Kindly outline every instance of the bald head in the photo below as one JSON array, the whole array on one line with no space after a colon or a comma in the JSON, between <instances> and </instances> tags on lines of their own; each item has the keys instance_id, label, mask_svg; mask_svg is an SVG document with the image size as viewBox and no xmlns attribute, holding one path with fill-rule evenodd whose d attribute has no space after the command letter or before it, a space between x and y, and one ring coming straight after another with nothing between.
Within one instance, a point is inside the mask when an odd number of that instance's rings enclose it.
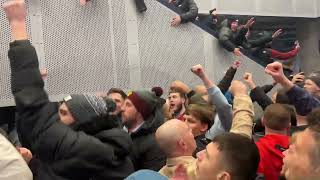
<instances>
[{"instance_id":1,"label":"bald head","mask_svg":"<svg viewBox=\"0 0 320 180\"><path fill-rule=\"evenodd\" d=\"M157 129L156 134L155 134L157 142L162 150L168 155L166 156L176 156L177 154L181 154L188 153L184 155L188 155L194 151L195 145L195 141L190 129L189 128L186 123L176 119L173 119L166 122L161 126Z\"/></svg>"}]
</instances>

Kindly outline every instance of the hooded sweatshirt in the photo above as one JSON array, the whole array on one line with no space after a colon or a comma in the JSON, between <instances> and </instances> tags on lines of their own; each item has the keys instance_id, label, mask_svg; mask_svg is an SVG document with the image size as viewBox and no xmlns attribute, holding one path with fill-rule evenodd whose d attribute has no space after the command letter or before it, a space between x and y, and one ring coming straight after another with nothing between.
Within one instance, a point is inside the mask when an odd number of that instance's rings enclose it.
<instances>
[{"instance_id":1,"label":"hooded sweatshirt","mask_svg":"<svg viewBox=\"0 0 320 180\"><path fill-rule=\"evenodd\" d=\"M270 134L261 138L256 144L259 150L260 157L260 161L258 170L257 172L264 175L266 180L278 180L282 168L283 162L283 156L284 158L283 151L285 151L289 146L289 136L284 135Z\"/></svg>"}]
</instances>

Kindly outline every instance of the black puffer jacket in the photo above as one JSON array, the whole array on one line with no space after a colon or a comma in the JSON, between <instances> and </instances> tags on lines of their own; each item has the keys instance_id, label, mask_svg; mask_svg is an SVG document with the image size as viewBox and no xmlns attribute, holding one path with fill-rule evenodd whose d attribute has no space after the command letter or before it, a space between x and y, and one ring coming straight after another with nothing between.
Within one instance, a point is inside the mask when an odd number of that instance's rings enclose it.
<instances>
[{"instance_id":1,"label":"black puffer jacket","mask_svg":"<svg viewBox=\"0 0 320 180\"><path fill-rule=\"evenodd\" d=\"M76 131L65 125L59 122L58 107L56 103L49 103L48 97L44 89L44 83L40 76L38 60L35 50L31 45L29 41L24 41L16 41L10 44L9 57L11 65L12 79L11 77L12 87L12 91L15 99L18 116L17 123L17 128L20 135L22 144L27 148L31 150L38 160L36 164L37 178L46 180L55 179L85 180L92 179L123 179L133 172L133 168L128 155L130 151L131 141L127 134L119 129L110 129L102 131L95 131L91 129L92 136L82 131Z\"/></svg>"},{"instance_id":2,"label":"black puffer jacket","mask_svg":"<svg viewBox=\"0 0 320 180\"><path fill-rule=\"evenodd\" d=\"M133 143L133 147L132 160L134 164L135 170L146 169L150 169L155 171L159 171L166 163L166 155L162 152L155 139L155 132L159 126L163 125L164 117L160 108L157 108L154 113L154 115L151 115L137 131L131 134L131 136Z\"/></svg>"},{"instance_id":3,"label":"black puffer jacket","mask_svg":"<svg viewBox=\"0 0 320 180\"><path fill-rule=\"evenodd\" d=\"M205 136L205 134L201 134L203 135L196 136L195 139L197 147L196 148L193 154L193 157L197 158L196 157L197 153L207 148L205 147L212 141L208 139Z\"/></svg>"}]
</instances>

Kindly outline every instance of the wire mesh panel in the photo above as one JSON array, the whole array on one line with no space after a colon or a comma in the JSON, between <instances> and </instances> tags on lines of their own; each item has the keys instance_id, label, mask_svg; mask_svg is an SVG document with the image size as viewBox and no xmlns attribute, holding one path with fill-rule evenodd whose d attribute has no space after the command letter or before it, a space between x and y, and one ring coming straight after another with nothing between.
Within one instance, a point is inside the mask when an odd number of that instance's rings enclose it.
<instances>
[{"instance_id":1,"label":"wire mesh panel","mask_svg":"<svg viewBox=\"0 0 320 180\"><path fill-rule=\"evenodd\" d=\"M141 74L141 88L149 88L157 85L166 89L173 80L182 80L190 86L201 84L200 80L190 72L190 67L196 64L206 65L208 61L207 51L212 53L214 67L209 66L205 69L214 71L214 77L218 80L223 76L223 72L229 67L232 61L232 56L220 48L216 39L212 37L214 48L209 50L205 48L203 31L191 23L184 24L178 27L170 27L170 21L176 14L156 1L145 1L149 10L137 16L138 34L131 33L127 23L126 1L108 0L102 0L90 1L87 6L81 7L78 1L70 1L58 0L54 1L40 0L39 8L40 12L29 12L32 22L27 17L28 33L33 29L34 41L37 41L36 33L43 32L43 39L38 40L37 45L41 44L44 52L40 54L40 60L48 70L48 77L46 83L47 90L50 96L58 96L74 93L90 93L100 91L105 91L112 87L119 87L123 89L131 89L130 84L135 84L134 77L130 77L131 70L137 68ZM3 11L0 11L0 18L1 22L0 40L0 106L5 106L7 102L13 102L10 86L10 70L7 55L10 39L10 30ZM140 63L129 66L128 35L138 35L138 43ZM245 60L241 72L247 70L256 72L264 70L249 59ZM260 72L258 82L266 82L266 78ZM41 16L42 24L37 22L33 16ZM37 11L37 8L30 8Z\"/></svg>"},{"instance_id":2,"label":"wire mesh panel","mask_svg":"<svg viewBox=\"0 0 320 180\"><path fill-rule=\"evenodd\" d=\"M123 0L117 1L119 0L112 0L111 3L112 7L113 29L114 37L115 53L116 63L117 83L117 87L124 89L129 89L130 80L129 75L129 69L128 52L127 31L126 23L126 18L125 16L126 12L125 1Z\"/></svg>"},{"instance_id":3,"label":"wire mesh panel","mask_svg":"<svg viewBox=\"0 0 320 180\"><path fill-rule=\"evenodd\" d=\"M253 74L254 81L255 81L257 85L264 85L272 82L270 76L264 73L264 68L248 58L248 57L244 56L238 57L240 56L236 56L229 52L223 49L222 48L219 43L217 39L213 38L212 37L212 41L214 45L214 46L212 50L214 52L214 56L213 60L214 62L214 66L212 67L213 73L214 71L215 82L219 82L223 77L228 68L232 65L235 60L240 60L241 64L237 71L237 72L234 79L241 80L243 80L243 76L245 72L249 72Z\"/></svg>"},{"instance_id":4,"label":"wire mesh panel","mask_svg":"<svg viewBox=\"0 0 320 180\"><path fill-rule=\"evenodd\" d=\"M11 72L9 62L8 56L9 44L12 41L11 36L10 27L5 15L4 11L0 11L1 30L0 33L0 84L1 82L0 90L0 105L1 103L5 105L9 102L13 102L13 97L11 91L11 80L10 76ZM27 20L27 30L30 38L31 31L30 26L30 19L28 15ZM2 4L6 1L0 0L1 5ZM27 8L29 5L28 0L27 2L26 0Z\"/></svg>"},{"instance_id":5,"label":"wire mesh panel","mask_svg":"<svg viewBox=\"0 0 320 180\"><path fill-rule=\"evenodd\" d=\"M56 95L70 93L85 93L106 90L114 85L112 69L113 67L110 34L109 13L108 1L93 1L85 7L80 6L78 1L69 1L59 0L53 1L41 0L41 10L43 22L44 42L46 66L49 72L48 81L48 91L50 95Z\"/></svg>"},{"instance_id":6,"label":"wire mesh panel","mask_svg":"<svg viewBox=\"0 0 320 180\"><path fill-rule=\"evenodd\" d=\"M175 28L170 26L170 19L177 15L170 11L159 3L155 1L146 1L148 9L145 14L140 14L138 17L138 32L140 56L140 60L142 85L144 88L161 85L163 87L168 87L173 80L182 80L188 84L193 85L199 84L200 82L197 77L190 72L191 67L196 64L204 64L205 59L204 56L204 43L202 31L191 24L185 24Z\"/></svg>"}]
</instances>

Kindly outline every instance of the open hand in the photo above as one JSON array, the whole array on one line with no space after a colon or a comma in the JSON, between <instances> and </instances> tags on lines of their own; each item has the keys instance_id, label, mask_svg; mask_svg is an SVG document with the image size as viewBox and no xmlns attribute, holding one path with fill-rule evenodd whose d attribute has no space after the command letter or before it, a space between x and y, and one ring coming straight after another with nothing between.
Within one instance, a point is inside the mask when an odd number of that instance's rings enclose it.
<instances>
[{"instance_id":1,"label":"open hand","mask_svg":"<svg viewBox=\"0 0 320 180\"><path fill-rule=\"evenodd\" d=\"M180 25L181 23L181 17L178 15L174 17L171 22L171 26L175 26L173 27Z\"/></svg>"},{"instance_id":2,"label":"open hand","mask_svg":"<svg viewBox=\"0 0 320 180\"><path fill-rule=\"evenodd\" d=\"M250 28L255 22L255 18L253 17L251 18L250 18L247 22L245 26L245 28Z\"/></svg>"},{"instance_id":3,"label":"open hand","mask_svg":"<svg viewBox=\"0 0 320 180\"><path fill-rule=\"evenodd\" d=\"M242 56L242 54L240 50L240 48L235 48L233 52L236 56Z\"/></svg>"}]
</instances>

